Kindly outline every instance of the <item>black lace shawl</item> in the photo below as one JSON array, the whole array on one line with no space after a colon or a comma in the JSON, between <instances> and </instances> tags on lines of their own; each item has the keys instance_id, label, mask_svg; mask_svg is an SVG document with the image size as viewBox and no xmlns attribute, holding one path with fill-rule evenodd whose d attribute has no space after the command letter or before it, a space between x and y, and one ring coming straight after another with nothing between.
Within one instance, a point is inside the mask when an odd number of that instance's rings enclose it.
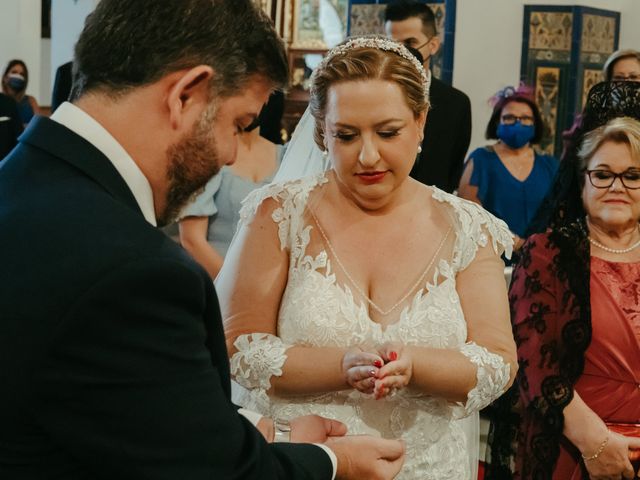
<instances>
[{"instance_id":1,"label":"black lace shawl","mask_svg":"<svg viewBox=\"0 0 640 480\"><path fill-rule=\"evenodd\" d=\"M564 421L563 410L573 397L573 388L584 369L584 354L591 341L590 282L590 250L584 223L585 212L581 200L582 172L578 171L577 153L585 134L616 117L627 116L640 120L640 82L602 82L591 89L581 120L570 136L554 184L529 229L530 238L524 246L518 263L515 267L509 294L513 321L519 302L528 299L528 324L546 339L535 352L537 362L521 357L521 347L526 352L527 330L514 327L514 335L519 348L519 370L514 385L492 407L486 480L518 479L551 480L559 454ZM564 308L562 315L548 315L549 306L531 299L544 287L541 277L556 279L559 287L554 290L559 298L554 299ZM549 259L549 265L532 267L533 257ZM546 256L540 257L541 249Z\"/></svg>"}]
</instances>

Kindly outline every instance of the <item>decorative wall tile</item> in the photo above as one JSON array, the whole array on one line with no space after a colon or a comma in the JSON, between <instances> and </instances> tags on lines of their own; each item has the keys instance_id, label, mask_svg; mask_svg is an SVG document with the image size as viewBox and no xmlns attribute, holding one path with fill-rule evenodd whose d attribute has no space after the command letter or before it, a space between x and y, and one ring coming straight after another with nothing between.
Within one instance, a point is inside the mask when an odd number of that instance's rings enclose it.
<instances>
[{"instance_id":1,"label":"decorative wall tile","mask_svg":"<svg viewBox=\"0 0 640 480\"><path fill-rule=\"evenodd\" d=\"M535 81L535 98L544 122L548 129L548 137L544 139L540 146L542 150L550 154L554 154L555 140L557 130L560 83L560 67L537 67Z\"/></svg>"},{"instance_id":2,"label":"decorative wall tile","mask_svg":"<svg viewBox=\"0 0 640 480\"><path fill-rule=\"evenodd\" d=\"M581 52L594 52L609 55L614 51L615 38L616 34L616 19L612 17L590 14L584 14L582 22Z\"/></svg>"},{"instance_id":3,"label":"decorative wall tile","mask_svg":"<svg viewBox=\"0 0 640 480\"><path fill-rule=\"evenodd\" d=\"M436 22L436 30L438 31L441 41L444 40L445 25L446 13L446 4L442 3L426 3L430 7L434 14Z\"/></svg>"},{"instance_id":4,"label":"decorative wall tile","mask_svg":"<svg viewBox=\"0 0 640 480\"><path fill-rule=\"evenodd\" d=\"M529 6L524 6L523 38L521 72L521 80L535 86L536 98L550 131L550 138L544 138L542 146L545 150L559 156L563 147L562 132L573 124L576 114L580 113L589 89L602 78L600 70L608 57L617 47L619 35L620 13L606 10L580 6Z\"/></svg>"},{"instance_id":5,"label":"decorative wall tile","mask_svg":"<svg viewBox=\"0 0 640 480\"><path fill-rule=\"evenodd\" d=\"M536 49L570 51L572 40L573 16L571 12L550 12L538 11L532 13L530 19L530 27L529 48Z\"/></svg>"},{"instance_id":6,"label":"decorative wall tile","mask_svg":"<svg viewBox=\"0 0 640 480\"><path fill-rule=\"evenodd\" d=\"M553 62L570 63L571 59L571 52L562 50L531 50L531 54L535 60Z\"/></svg>"},{"instance_id":7,"label":"decorative wall tile","mask_svg":"<svg viewBox=\"0 0 640 480\"><path fill-rule=\"evenodd\" d=\"M337 26L338 30L342 29L342 39L346 36L348 0L328 0L328 4L322 5L328 9L332 9L335 11L324 16L328 21L337 20L329 25L322 25L320 21L320 13L322 8L320 4L320 0L296 0L295 6L296 18L294 19L293 40L291 48L298 49L312 49L325 50L327 46L323 32L323 28L328 28L332 35L336 29L336 23L339 22Z\"/></svg>"},{"instance_id":8,"label":"decorative wall tile","mask_svg":"<svg viewBox=\"0 0 640 480\"><path fill-rule=\"evenodd\" d=\"M588 93L593 86L600 82L604 81L604 75L601 69L585 69L583 77L583 86L581 108L585 105Z\"/></svg>"},{"instance_id":9,"label":"decorative wall tile","mask_svg":"<svg viewBox=\"0 0 640 480\"><path fill-rule=\"evenodd\" d=\"M356 36L374 34L385 34L384 25L384 14L386 5L372 4L355 4L351 6L350 19L350 36Z\"/></svg>"}]
</instances>

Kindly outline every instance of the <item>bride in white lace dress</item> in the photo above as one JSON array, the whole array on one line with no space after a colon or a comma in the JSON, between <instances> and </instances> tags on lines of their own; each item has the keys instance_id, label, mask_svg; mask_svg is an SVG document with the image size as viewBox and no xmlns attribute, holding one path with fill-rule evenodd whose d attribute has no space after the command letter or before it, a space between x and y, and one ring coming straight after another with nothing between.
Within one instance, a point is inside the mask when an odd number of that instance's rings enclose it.
<instances>
[{"instance_id":1,"label":"bride in white lace dress","mask_svg":"<svg viewBox=\"0 0 640 480\"><path fill-rule=\"evenodd\" d=\"M505 224L477 205L419 183L408 176L420 144L428 105L428 76L403 46L380 39L358 39L335 49L319 67L313 78L311 110L315 119L315 140L329 154L331 170L298 180L273 184L251 194L244 203L239 230L217 281L234 378L245 389L236 402L281 420L312 413L341 420L353 435L365 433L406 440L406 461L398 479L470 479L477 464L477 412L504 392L511 383L517 368L514 342L512 338L501 254L510 251L513 240Z\"/></svg>"}]
</instances>

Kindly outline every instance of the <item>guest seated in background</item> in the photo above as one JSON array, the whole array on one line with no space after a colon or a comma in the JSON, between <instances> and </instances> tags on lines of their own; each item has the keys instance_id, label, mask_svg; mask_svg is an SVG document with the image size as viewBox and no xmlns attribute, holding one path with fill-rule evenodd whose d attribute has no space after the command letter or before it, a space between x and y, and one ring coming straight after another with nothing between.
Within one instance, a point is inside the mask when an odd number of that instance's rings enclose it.
<instances>
[{"instance_id":1,"label":"guest seated in background","mask_svg":"<svg viewBox=\"0 0 640 480\"><path fill-rule=\"evenodd\" d=\"M429 74L403 45L381 37L354 38L332 50L313 74L310 106L315 122L294 134L323 150L332 162L331 170L298 180L273 184L252 193L244 203L238 233L216 282L224 318L233 376L247 390L236 399L241 404L285 418L313 411L345 422L351 434L369 433L387 438L402 436L406 443L406 464L397 479L469 479L476 476L478 448L478 410L503 393L516 373L515 346L511 332L501 253L511 250L512 238L505 224L478 206L408 177L422 139L428 105ZM287 152L281 171L302 161Z\"/></svg>"},{"instance_id":2,"label":"guest seated in background","mask_svg":"<svg viewBox=\"0 0 640 480\"><path fill-rule=\"evenodd\" d=\"M429 93L430 103L429 118L425 125L424 136L418 156L411 171L410 176L427 185L433 185L451 194L458 187L471 136L471 104L466 94L436 78L432 78ZM410 47L414 48L421 54L424 67L429 70L431 62L431 58L437 54L441 46L440 38L437 31L435 15L428 5L423 2L410 0L390 3L385 7L385 29L387 36Z\"/></svg>"},{"instance_id":3,"label":"guest seated in background","mask_svg":"<svg viewBox=\"0 0 640 480\"><path fill-rule=\"evenodd\" d=\"M548 191L557 170L558 162L554 157L537 152L532 145L540 142L544 133L544 124L537 106L526 88L521 86L517 89L509 87L493 96L494 108L486 130L486 139L498 139L497 143L474 150L468 158L458 191L461 197L478 203L495 215L505 221L515 236L514 248L518 250L523 243L527 227Z\"/></svg>"},{"instance_id":4,"label":"guest seated in background","mask_svg":"<svg viewBox=\"0 0 640 480\"><path fill-rule=\"evenodd\" d=\"M629 49L615 51L606 61L603 70L606 81L633 81L640 82L640 51Z\"/></svg>"},{"instance_id":5,"label":"guest seated in background","mask_svg":"<svg viewBox=\"0 0 640 480\"><path fill-rule=\"evenodd\" d=\"M265 108L257 120L246 130L239 134L238 150L235 162L231 165L223 167L218 175L214 176L207 184L204 189L182 213L179 225L180 243L207 271L212 278L216 278L238 225L241 202L249 193L271 181L280 164L285 148L281 145L277 145L262 137L260 131Z\"/></svg>"},{"instance_id":6,"label":"guest seated in background","mask_svg":"<svg viewBox=\"0 0 640 480\"><path fill-rule=\"evenodd\" d=\"M39 113L39 108L36 99L32 96L27 94L26 91L28 86L29 76L28 70L26 65L22 60L14 59L9 62L4 71L2 79L2 92L13 98L17 104L21 121L25 126L32 119L34 115Z\"/></svg>"},{"instance_id":7,"label":"guest seated in background","mask_svg":"<svg viewBox=\"0 0 640 480\"><path fill-rule=\"evenodd\" d=\"M488 479L542 479L573 480L634 478L640 463L640 260L640 82L634 89L602 83L593 88L582 122L553 189L552 216L547 231L530 236L522 249L520 261L514 270L510 299L520 367L517 384L498 402L490 440L492 455Z\"/></svg>"}]
</instances>

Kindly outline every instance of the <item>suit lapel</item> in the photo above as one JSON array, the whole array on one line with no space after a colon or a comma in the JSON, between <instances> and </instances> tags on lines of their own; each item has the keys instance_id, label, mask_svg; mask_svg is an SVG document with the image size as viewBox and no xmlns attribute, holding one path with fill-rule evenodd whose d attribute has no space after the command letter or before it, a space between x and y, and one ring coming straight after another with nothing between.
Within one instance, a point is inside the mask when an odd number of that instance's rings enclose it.
<instances>
[{"instance_id":1,"label":"suit lapel","mask_svg":"<svg viewBox=\"0 0 640 480\"><path fill-rule=\"evenodd\" d=\"M67 162L80 170L100 185L114 197L142 215L140 208L133 194L123 179L107 157L94 146L86 140L62 125L45 117L37 116L30 123L27 129L19 138L19 142L38 148L47 152L58 158Z\"/></svg>"}]
</instances>

